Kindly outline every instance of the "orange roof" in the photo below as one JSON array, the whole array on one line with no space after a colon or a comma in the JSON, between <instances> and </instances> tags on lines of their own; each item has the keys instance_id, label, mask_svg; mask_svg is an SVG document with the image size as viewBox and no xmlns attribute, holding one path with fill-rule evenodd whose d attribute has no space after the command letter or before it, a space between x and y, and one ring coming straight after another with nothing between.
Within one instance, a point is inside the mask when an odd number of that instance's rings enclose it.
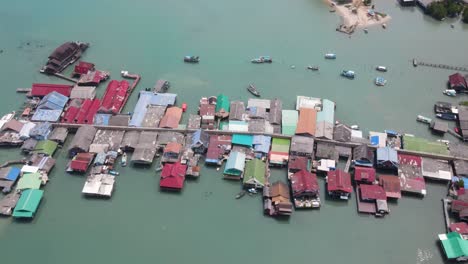
<instances>
[{"instance_id":1,"label":"orange roof","mask_svg":"<svg viewBox=\"0 0 468 264\"><path fill-rule=\"evenodd\" d=\"M171 107L167 109L165 114L160 122L159 127L162 128L171 128L175 129L179 127L178 126L182 116L182 109L178 107Z\"/></svg>"},{"instance_id":2,"label":"orange roof","mask_svg":"<svg viewBox=\"0 0 468 264\"><path fill-rule=\"evenodd\" d=\"M304 134L308 135L313 136L315 135L316 127L316 119L317 113L315 109L307 108L300 108L299 113L299 119L297 124L296 133L297 134Z\"/></svg>"},{"instance_id":3,"label":"orange roof","mask_svg":"<svg viewBox=\"0 0 468 264\"><path fill-rule=\"evenodd\" d=\"M179 153L182 147L183 146L179 143L175 142L169 142L166 146L164 150L164 153L171 152L175 153Z\"/></svg>"}]
</instances>

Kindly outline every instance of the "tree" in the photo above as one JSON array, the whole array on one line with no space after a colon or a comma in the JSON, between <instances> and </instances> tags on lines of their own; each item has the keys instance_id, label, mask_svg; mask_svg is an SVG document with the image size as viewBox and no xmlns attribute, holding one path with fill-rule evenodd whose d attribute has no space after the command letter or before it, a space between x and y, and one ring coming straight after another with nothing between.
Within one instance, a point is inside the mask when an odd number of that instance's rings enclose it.
<instances>
[{"instance_id":1,"label":"tree","mask_svg":"<svg viewBox=\"0 0 468 264\"><path fill-rule=\"evenodd\" d=\"M463 14L463 15L462 19L464 23L468 23L468 7L465 7Z\"/></svg>"},{"instance_id":2,"label":"tree","mask_svg":"<svg viewBox=\"0 0 468 264\"><path fill-rule=\"evenodd\" d=\"M432 2L428 7L427 9L427 13L436 19L440 20L444 19L447 15L447 9L444 3L442 2Z\"/></svg>"},{"instance_id":3,"label":"tree","mask_svg":"<svg viewBox=\"0 0 468 264\"><path fill-rule=\"evenodd\" d=\"M446 3L447 11L447 15L451 17L455 17L459 15L462 10L463 6L459 4L453 0L447 0Z\"/></svg>"}]
</instances>

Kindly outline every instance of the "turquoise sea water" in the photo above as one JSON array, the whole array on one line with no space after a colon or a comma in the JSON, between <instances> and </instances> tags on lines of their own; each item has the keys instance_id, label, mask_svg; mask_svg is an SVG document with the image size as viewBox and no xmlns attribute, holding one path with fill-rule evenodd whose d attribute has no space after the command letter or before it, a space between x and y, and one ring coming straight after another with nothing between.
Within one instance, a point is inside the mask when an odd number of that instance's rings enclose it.
<instances>
[{"instance_id":1,"label":"turquoise sea water","mask_svg":"<svg viewBox=\"0 0 468 264\"><path fill-rule=\"evenodd\" d=\"M449 71L421 67L412 68L411 61L414 57L431 62L466 66L467 26L452 21L436 22L422 15L418 8L401 9L396 1L377 0L375 5L393 17L386 30L377 27L369 28L369 35L359 31L351 37L334 32L339 20L321 1L308 0L288 1L216 1L212 0L184 1L88 1L68 2L52 0L26 1L5 4L0 11L0 81L3 91L0 101L0 110L4 113L20 107L25 97L14 92L17 87L29 87L32 82L62 82L38 73L47 56L57 46L66 40L80 40L92 43L83 59L97 63L98 69L109 70L116 79L122 69L141 74L143 79L137 89L151 88L157 79L163 78L172 81L171 91L179 95L178 102L188 102L189 112L196 111L199 97L224 93L232 99L246 100L249 96L244 87L253 82L266 98L282 98L285 108L293 108L297 94L331 99L337 103L336 119L346 123L359 124L365 131L391 129L433 139L426 126L414 122L417 114L433 117L432 106L436 100L459 101L442 95ZM282 263L290 261L305 263L441 263L443 259L436 234L444 232L441 200L446 190L445 184L429 183L427 196L423 199L405 197L391 207L392 213L383 220L357 214L354 197L347 203L325 200L320 210L295 212L289 221L278 221L263 216L260 198L245 197L239 201L233 198L240 188L239 183L222 180L220 171L203 167L201 179L187 182L182 194L160 193L158 187L159 178L152 168L120 168L115 192L111 200L84 199L81 195L84 177L65 174L64 168L67 161L63 151L59 151L57 165L45 190L45 196L36 218L30 223L19 223L9 218L0 219L0 241L2 261L13 263L29 263L33 261L44 263L126 263L130 262L183 263ZM275 61L272 65L252 65L248 60L259 55L271 55ZM21 156L16 149L0 150L0 162ZM199 65L186 65L181 58L188 54L200 55L202 60ZM357 71L357 78L351 82L338 76L344 68ZM382 74L389 81L386 87L376 87L372 80ZM322 56L328 52L337 53L337 61L325 61ZM379 74L373 69L377 65L387 65L389 73ZM137 99L135 92L124 110L131 111ZM320 66L320 72L311 72L303 69L310 64ZM274 177L284 179L285 171L273 170ZM106 86L100 86L98 93L102 94Z\"/></svg>"}]
</instances>

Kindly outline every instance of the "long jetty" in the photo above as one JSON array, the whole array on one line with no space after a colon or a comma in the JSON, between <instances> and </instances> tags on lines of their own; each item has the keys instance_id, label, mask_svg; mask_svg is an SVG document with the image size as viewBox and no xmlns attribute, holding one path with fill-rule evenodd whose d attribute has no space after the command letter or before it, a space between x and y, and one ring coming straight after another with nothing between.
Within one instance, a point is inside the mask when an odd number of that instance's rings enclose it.
<instances>
[{"instance_id":1,"label":"long jetty","mask_svg":"<svg viewBox=\"0 0 468 264\"><path fill-rule=\"evenodd\" d=\"M78 83L78 80L74 79L70 77L68 77L62 74L58 73L53 73L53 75L60 78L73 83L75 84Z\"/></svg>"},{"instance_id":2,"label":"long jetty","mask_svg":"<svg viewBox=\"0 0 468 264\"><path fill-rule=\"evenodd\" d=\"M421 66L425 66L430 67L443 69L450 70L459 71L463 71L468 72L468 67L457 66L453 66L444 64L439 64L424 62L413 59L413 65L414 67Z\"/></svg>"},{"instance_id":3,"label":"long jetty","mask_svg":"<svg viewBox=\"0 0 468 264\"><path fill-rule=\"evenodd\" d=\"M166 128L144 127L116 126L93 125L95 128L103 130L110 130L133 131L145 131L168 132L176 132L184 134L194 133L198 129L174 129ZM459 157L451 155L447 155L432 153L422 152L410 150L401 149L397 149L398 153L412 155L443 160L453 161L454 160L461 160L468 161L468 157ZM213 135L231 135L235 134L258 135L263 135L278 138L292 139L292 136L288 135L272 133L252 132L231 131L217 130L205 130L208 134ZM314 138L315 142L319 142L330 143L335 145L344 147L353 148L361 145L363 143L353 142L342 142L328 139L318 138ZM63 127L68 128L72 130L77 129L85 125L81 124L56 123L52 125L55 127ZM368 146L374 148L378 147L369 144Z\"/></svg>"}]
</instances>

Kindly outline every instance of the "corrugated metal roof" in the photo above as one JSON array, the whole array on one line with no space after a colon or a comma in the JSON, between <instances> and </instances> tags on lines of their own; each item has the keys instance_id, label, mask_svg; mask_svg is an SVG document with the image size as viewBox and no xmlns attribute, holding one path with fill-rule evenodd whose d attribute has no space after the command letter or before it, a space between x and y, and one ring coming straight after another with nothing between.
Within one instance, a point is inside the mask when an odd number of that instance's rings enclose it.
<instances>
[{"instance_id":1,"label":"corrugated metal roof","mask_svg":"<svg viewBox=\"0 0 468 264\"><path fill-rule=\"evenodd\" d=\"M177 94L167 93L157 93L159 94L155 94L151 97L150 104L154 105L167 106L171 106L175 105Z\"/></svg>"},{"instance_id":2,"label":"corrugated metal roof","mask_svg":"<svg viewBox=\"0 0 468 264\"><path fill-rule=\"evenodd\" d=\"M99 113L94 116L94 124L97 125L105 125L105 126L109 125L109 121L112 114L107 114Z\"/></svg>"},{"instance_id":3,"label":"corrugated metal roof","mask_svg":"<svg viewBox=\"0 0 468 264\"><path fill-rule=\"evenodd\" d=\"M38 207L43 196L43 191L41 190L35 190L27 189L29 190L24 190L21 194L21 196L17 203L13 213L13 217L20 218L32 218L37 210Z\"/></svg>"},{"instance_id":4,"label":"corrugated metal roof","mask_svg":"<svg viewBox=\"0 0 468 264\"><path fill-rule=\"evenodd\" d=\"M21 139L25 139L29 138L29 134L32 129L36 126L36 124L31 122L28 122L24 124L19 133Z\"/></svg>"},{"instance_id":5,"label":"corrugated metal roof","mask_svg":"<svg viewBox=\"0 0 468 264\"><path fill-rule=\"evenodd\" d=\"M271 100L263 99L256 99L250 98L248 101L247 108L257 107L266 109L270 109L271 102L269 101Z\"/></svg>"},{"instance_id":6,"label":"corrugated metal roof","mask_svg":"<svg viewBox=\"0 0 468 264\"><path fill-rule=\"evenodd\" d=\"M135 106L129 125L130 126L140 127L142 122L143 122L145 114L147 110L147 107L150 103L152 96L153 98L153 93L151 92L141 91L139 95L139 98Z\"/></svg>"},{"instance_id":7,"label":"corrugated metal roof","mask_svg":"<svg viewBox=\"0 0 468 264\"><path fill-rule=\"evenodd\" d=\"M334 126L333 123L331 123L324 121L320 121L322 122L317 122L316 126L315 137L320 138L324 138L332 140L333 138L333 130Z\"/></svg>"},{"instance_id":8,"label":"corrugated metal roof","mask_svg":"<svg viewBox=\"0 0 468 264\"><path fill-rule=\"evenodd\" d=\"M297 124L296 133L297 134L314 136L316 132L316 110L309 108L301 108L299 111L299 119Z\"/></svg>"},{"instance_id":9,"label":"corrugated metal roof","mask_svg":"<svg viewBox=\"0 0 468 264\"><path fill-rule=\"evenodd\" d=\"M244 102L238 101L232 101L230 104L230 111L229 120L238 120L240 121L244 119L245 109L245 107Z\"/></svg>"},{"instance_id":10,"label":"corrugated metal roof","mask_svg":"<svg viewBox=\"0 0 468 264\"><path fill-rule=\"evenodd\" d=\"M94 98L96 95L96 87L90 86L75 86L71 91L70 98L73 99L94 99Z\"/></svg>"},{"instance_id":11,"label":"corrugated metal roof","mask_svg":"<svg viewBox=\"0 0 468 264\"><path fill-rule=\"evenodd\" d=\"M298 112L294 110L282 110L282 134L287 135L294 135L297 127L298 117Z\"/></svg>"},{"instance_id":12,"label":"corrugated metal roof","mask_svg":"<svg viewBox=\"0 0 468 264\"><path fill-rule=\"evenodd\" d=\"M161 120L159 124L160 129L161 128L178 128L178 126L182 116L182 109L178 107L168 107L164 116Z\"/></svg>"},{"instance_id":13,"label":"corrugated metal roof","mask_svg":"<svg viewBox=\"0 0 468 264\"><path fill-rule=\"evenodd\" d=\"M247 162L243 179L243 183L246 184L263 186L265 182L265 171L266 173L265 163L263 162L259 159L254 159L252 160Z\"/></svg>"},{"instance_id":14,"label":"corrugated metal roof","mask_svg":"<svg viewBox=\"0 0 468 264\"><path fill-rule=\"evenodd\" d=\"M159 124L164 115L166 110L166 106L154 105L149 105L146 112L143 120L141 124L142 127L158 127Z\"/></svg>"},{"instance_id":15,"label":"corrugated metal roof","mask_svg":"<svg viewBox=\"0 0 468 264\"><path fill-rule=\"evenodd\" d=\"M53 156L54 153L57 148L58 144L57 142L49 140L42 140L37 143L34 150L35 153L48 155L49 156Z\"/></svg>"},{"instance_id":16,"label":"corrugated metal roof","mask_svg":"<svg viewBox=\"0 0 468 264\"><path fill-rule=\"evenodd\" d=\"M271 144L271 138L270 136L258 135L254 135L253 137L253 141L254 149L256 152L267 153L269 152Z\"/></svg>"},{"instance_id":17,"label":"corrugated metal roof","mask_svg":"<svg viewBox=\"0 0 468 264\"><path fill-rule=\"evenodd\" d=\"M280 125L282 120L282 101L278 99L275 99L271 100L269 117L269 121L271 124L275 124Z\"/></svg>"},{"instance_id":18,"label":"corrugated metal roof","mask_svg":"<svg viewBox=\"0 0 468 264\"><path fill-rule=\"evenodd\" d=\"M244 171L246 155L245 154L241 152L234 151L232 152L231 152L226 164L224 172L224 174L229 174L240 175Z\"/></svg>"},{"instance_id":19,"label":"corrugated metal roof","mask_svg":"<svg viewBox=\"0 0 468 264\"><path fill-rule=\"evenodd\" d=\"M63 108L66 104L67 103L69 98L57 92L53 91L42 98L42 99L39 103L37 108L40 109L48 109L52 110L63 109Z\"/></svg>"},{"instance_id":20,"label":"corrugated metal roof","mask_svg":"<svg viewBox=\"0 0 468 264\"><path fill-rule=\"evenodd\" d=\"M330 123L330 124L334 124L335 108L335 104L334 102L327 99L323 99L322 102L322 110L318 112L317 113L317 123L320 122L324 121Z\"/></svg>"},{"instance_id":21,"label":"corrugated metal roof","mask_svg":"<svg viewBox=\"0 0 468 264\"><path fill-rule=\"evenodd\" d=\"M378 148L377 151L377 160L380 161L389 161L393 162L398 163L398 155L396 150L392 148L388 147L384 147L382 148Z\"/></svg>"},{"instance_id":22,"label":"corrugated metal roof","mask_svg":"<svg viewBox=\"0 0 468 264\"><path fill-rule=\"evenodd\" d=\"M20 190L31 189L39 189L41 185L41 179L42 177L40 173L36 172L37 173L24 173L17 183L16 189Z\"/></svg>"},{"instance_id":23,"label":"corrugated metal roof","mask_svg":"<svg viewBox=\"0 0 468 264\"><path fill-rule=\"evenodd\" d=\"M230 120L229 122L228 129L229 131L233 131L248 132L248 123L244 121Z\"/></svg>"},{"instance_id":24,"label":"corrugated metal roof","mask_svg":"<svg viewBox=\"0 0 468 264\"><path fill-rule=\"evenodd\" d=\"M272 152L276 152L289 153L291 139L277 138L273 138L272 141L272 145L271 150Z\"/></svg>"},{"instance_id":25,"label":"corrugated metal roof","mask_svg":"<svg viewBox=\"0 0 468 264\"><path fill-rule=\"evenodd\" d=\"M38 109L34 114L31 119L33 121L40 121L57 122L60 118L62 111L63 110L54 110Z\"/></svg>"},{"instance_id":26,"label":"corrugated metal roof","mask_svg":"<svg viewBox=\"0 0 468 264\"><path fill-rule=\"evenodd\" d=\"M253 137L252 135L240 134L234 134L232 137L232 144L242 145L245 146L252 147Z\"/></svg>"},{"instance_id":27,"label":"corrugated metal roof","mask_svg":"<svg viewBox=\"0 0 468 264\"><path fill-rule=\"evenodd\" d=\"M229 98L225 95L221 94L217 96L216 110L214 111L218 112L222 111L229 112L230 110L230 105Z\"/></svg>"},{"instance_id":28,"label":"corrugated metal roof","mask_svg":"<svg viewBox=\"0 0 468 264\"><path fill-rule=\"evenodd\" d=\"M371 144L372 145L380 147L385 147L386 145L387 134L385 133L369 131L369 137Z\"/></svg>"},{"instance_id":29,"label":"corrugated metal roof","mask_svg":"<svg viewBox=\"0 0 468 264\"><path fill-rule=\"evenodd\" d=\"M322 108L322 103L320 98L316 98L304 96L297 96L296 105L296 110L300 110L300 108L309 108L314 109L318 111Z\"/></svg>"},{"instance_id":30,"label":"corrugated metal roof","mask_svg":"<svg viewBox=\"0 0 468 264\"><path fill-rule=\"evenodd\" d=\"M54 91L66 96L70 96L70 94L72 86L68 85L56 84L51 84L33 83L32 85L31 94L32 96L41 97L46 95Z\"/></svg>"},{"instance_id":31,"label":"corrugated metal roof","mask_svg":"<svg viewBox=\"0 0 468 264\"><path fill-rule=\"evenodd\" d=\"M32 137L38 140L41 140L47 138L52 129L52 124L48 122L44 122L37 124L30 132L30 137Z\"/></svg>"}]
</instances>

